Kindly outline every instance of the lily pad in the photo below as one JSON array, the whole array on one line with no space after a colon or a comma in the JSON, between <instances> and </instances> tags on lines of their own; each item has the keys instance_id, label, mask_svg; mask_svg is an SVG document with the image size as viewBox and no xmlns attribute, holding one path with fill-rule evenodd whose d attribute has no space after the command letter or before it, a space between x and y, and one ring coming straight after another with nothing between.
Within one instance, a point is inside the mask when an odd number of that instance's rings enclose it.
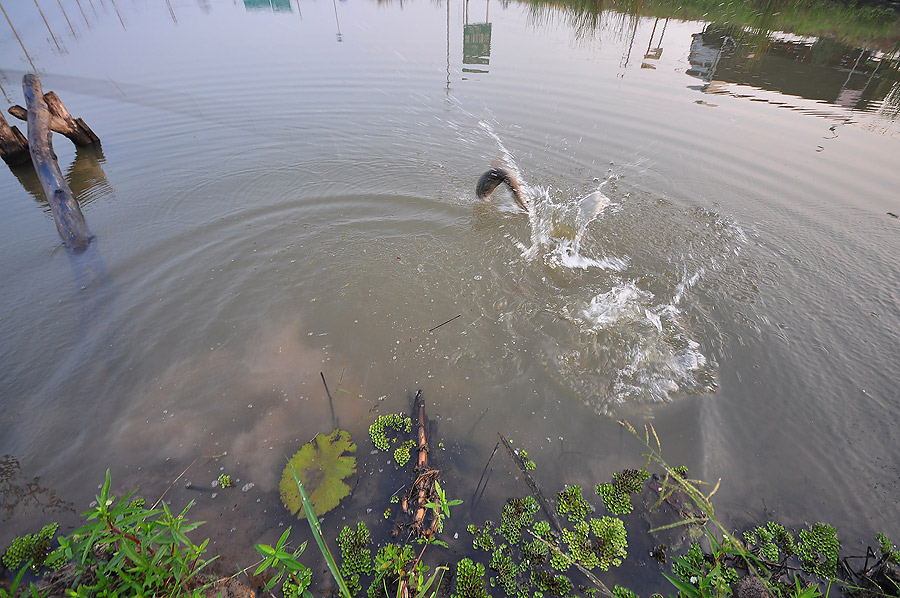
<instances>
[{"instance_id":1,"label":"lily pad","mask_svg":"<svg viewBox=\"0 0 900 598\"><path fill-rule=\"evenodd\" d=\"M356 472L356 458L348 453L356 453L357 445L353 443L349 432L336 428L330 435L319 434L311 441L303 446L290 460L308 496L316 515L321 516L337 506L341 500L350 493L350 488L343 480ZM292 514L297 514L300 519L305 519L301 498L289 464L285 469L279 486L282 502Z\"/></svg>"}]
</instances>

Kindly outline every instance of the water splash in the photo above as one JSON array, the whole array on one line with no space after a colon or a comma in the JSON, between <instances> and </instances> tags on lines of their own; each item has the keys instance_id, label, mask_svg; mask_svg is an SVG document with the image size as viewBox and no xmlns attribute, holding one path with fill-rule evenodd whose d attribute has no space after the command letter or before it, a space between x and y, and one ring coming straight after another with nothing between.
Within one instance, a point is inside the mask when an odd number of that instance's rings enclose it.
<instances>
[{"instance_id":1,"label":"water splash","mask_svg":"<svg viewBox=\"0 0 900 598\"><path fill-rule=\"evenodd\" d=\"M520 252L524 267L540 277L540 309L557 317L563 325L547 324L536 326L529 316L514 326L519 334L542 338L544 364L551 375L599 414L614 415L622 409L674 400L677 396L708 393L716 389L717 362L708 356L717 354L718 325L703 318L703 293L695 290L706 280L713 286L746 240L740 227L715 212L695 207L680 207L661 198L623 195L616 188L621 175L611 169L582 197L529 183L504 143L487 122L479 124L495 140L502 164L516 173L529 205L527 239L506 235ZM543 265L541 270L532 269L531 262Z\"/></svg>"},{"instance_id":2,"label":"water splash","mask_svg":"<svg viewBox=\"0 0 900 598\"><path fill-rule=\"evenodd\" d=\"M530 246L519 244L523 257L527 260L534 260L540 257L551 267L574 269L600 268L609 270L620 271L626 267L627 259L616 257L590 257L584 254L584 241L589 225L600 217L606 207L610 205L610 200L601 190L603 183L597 189L576 202L552 199L549 189L532 187L526 184L532 208L529 213L530 235Z\"/></svg>"},{"instance_id":3,"label":"water splash","mask_svg":"<svg viewBox=\"0 0 900 598\"><path fill-rule=\"evenodd\" d=\"M681 309L676 304L682 299L680 294L668 300L658 297L632 280L618 280L610 290L598 293L586 301L577 301L563 312L564 317L578 329L581 348L562 352L556 361L561 373L579 379L575 386L585 393L585 400L600 413L611 414L617 405L628 403L668 402L679 392L692 394L708 392L715 388L715 367L700 350L701 344L691 337ZM681 293L699 280L699 273L681 279L677 286Z\"/></svg>"}]
</instances>

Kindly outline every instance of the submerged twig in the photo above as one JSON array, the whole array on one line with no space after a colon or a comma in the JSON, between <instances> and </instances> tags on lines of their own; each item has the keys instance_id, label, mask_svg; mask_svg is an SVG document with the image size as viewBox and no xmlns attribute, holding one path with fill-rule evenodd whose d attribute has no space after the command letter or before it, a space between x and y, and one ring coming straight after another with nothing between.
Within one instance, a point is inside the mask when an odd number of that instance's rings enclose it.
<instances>
[{"instance_id":1,"label":"submerged twig","mask_svg":"<svg viewBox=\"0 0 900 598\"><path fill-rule=\"evenodd\" d=\"M330 410L331 410L332 424L334 428L338 428L337 421L335 415L332 396L329 390L324 374L324 372L319 372L324 385L329 402Z\"/></svg>"},{"instance_id":2,"label":"submerged twig","mask_svg":"<svg viewBox=\"0 0 900 598\"><path fill-rule=\"evenodd\" d=\"M155 509L160 503L168 492L187 472L197 461L204 457L196 457L188 467L183 470L181 474L177 477L172 482L153 505L150 510ZM220 455L207 456L207 462L226 456L222 454Z\"/></svg>"},{"instance_id":3,"label":"submerged twig","mask_svg":"<svg viewBox=\"0 0 900 598\"><path fill-rule=\"evenodd\" d=\"M471 501L472 505L471 510L474 510L476 507L476 498L481 487L483 481L485 481L485 476L488 470L491 461L498 450L500 445L499 441L495 446L490 456L485 465L478 483L472 497ZM485 482L485 487L487 485ZM483 489L482 492L483 495Z\"/></svg>"},{"instance_id":4,"label":"submerged twig","mask_svg":"<svg viewBox=\"0 0 900 598\"><path fill-rule=\"evenodd\" d=\"M614 598L614 594L609 590L607 586L588 569L576 561L572 559L562 551L553 543L549 542L530 529L526 529L530 534L545 544L553 551L563 558L570 564L574 565L599 589L601 593L609 598Z\"/></svg>"},{"instance_id":5,"label":"submerged twig","mask_svg":"<svg viewBox=\"0 0 900 598\"><path fill-rule=\"evenodd\" d=\"M553 525L557 532L561 534L563 529L556 515L555 510L551 508L549 502L542 493L536 482L525 468L521 460L512 448L511 444L501 433L499 435L504 446L512 459L522 474L533 495L537 500L545 514Z\"/></svg>"},{"instance_id":6,"label":"submerged twig","mask_svg":"<svg viewBox=\"0 0 900 598\"><path fill-rule=\"evenodd\" d=\"M438 325L428 330L428 332L432 332L437 329L454 320L461 317L462 315L463 314L459 314Z\"/></svg>"}]
</instances>

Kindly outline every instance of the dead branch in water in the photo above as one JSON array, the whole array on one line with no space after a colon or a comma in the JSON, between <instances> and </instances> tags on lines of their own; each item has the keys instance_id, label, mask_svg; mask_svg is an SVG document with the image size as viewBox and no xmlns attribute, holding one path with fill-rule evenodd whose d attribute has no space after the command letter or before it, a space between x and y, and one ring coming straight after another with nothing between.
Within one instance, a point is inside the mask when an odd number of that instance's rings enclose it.
<instances>
[{"instance_id":1,"label":"dead branch in water","mask_svg":"<svg viewBox=\"0 0 900 598\"><path fill-rule=\"evenodd\" d=\"M0 157L10 166L17 166L26 163L30 158L27 140L17 127L9 125L4 116L0 112Z\"/></svg>"},{"instance_id":2,"label":"dead branch in water","mask_svg":"<svg viewBox=\"0 0 900 598\"><path fill-rule=\"evenodd\" d=\"M537 484L527 470L521 458L516 454L508 440L501 434L499 434L501 440L509 455L520 471L534 497L538 502L548 519L553 525L557 532L561 534L563 529L556 515L556 511L551 507L549 502L544 496Z\"/></svg>"},{"instance_id":3,"label":"dead branch in water","mask_svg":"<svg viewBox=\"0 0 900 598\"><path fill-rule=\"evenodd\" d=\"M93 132L83 119L74 117L70 114L56 93L52 91L43 94L44 101L47 105L51 117L49 123L49 129L67 137L77 146L86 146L100 143L98 136ZM17 104L8 109L10 114L24 121L28 121L28 110Z\"/></svg>"},{"instance_id":4,"label":"dead branch in water","mask_svg":"<svg viewBox=\"0 0 900 598\"><path fill-rule=\"evenodd\" d=\"M425 505L436 501L437 497L435 485L439 478L440 470L429 468L428 463L428 455L429 449L427 441L425 407L421 389L414 396L413 408L417 415L417 460L415 469L416 479L403 502L406 512L414 511L413 520L410 526L413 532L419 536L430 537L435 534L439 519L436 515L426 528L425 521L428 509Z\"/></svg>"}]
</instances>

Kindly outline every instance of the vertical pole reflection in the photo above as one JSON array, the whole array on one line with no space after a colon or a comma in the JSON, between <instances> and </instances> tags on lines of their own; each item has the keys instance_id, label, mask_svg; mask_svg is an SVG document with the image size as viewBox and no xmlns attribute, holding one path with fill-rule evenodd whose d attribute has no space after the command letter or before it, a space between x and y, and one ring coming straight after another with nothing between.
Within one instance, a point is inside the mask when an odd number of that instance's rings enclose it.
<instances>
[{"instance_id":1,"label":"vertical pole reflection","mask_svg":"<svg viewBox=\"0 0 900 598\"><path fill-rule=\"evenodd\" d=\"M338 0L333 0L336 21L337 31L337 41L342 43L342 36L339 22L337 6L336 1Z\"/></svg>"},{"instance_id":2,"label":"vertical pole reflection","mask_svg":"<svg viewBox=\"0 0 900 598\"><path fill-rule=\"evenodd\" d=\"M117 6L115 0L111 0L112 5L123 28L123 30L127 30L121 15Z\"/></svg>"},{"instance_id":3,"label":"vertical pole reflection","mask_svg":"<svg viewBox=\"0 0 900 598\"><path fill-rule=\"evenodd\" d=\"M76 0L76 3L78 7L87 26L90 28L90 24L85 13L81 4L80 0Z\"/></svg>"},{"instance_id":4,"label":"vertical pole reflection","mask_svg":"<svg viewBox=\"0 0 900 598\"><path fill-rule=\"evenodd\" d=\"M449 95L450 87L450 0L445 0L447 5L446 37L446 89Z\"/></svg>"},{"instance_id":5,"label":"vertical pole reflection","mask_svg":"<svg viewBox=\"0 0 900 598\"><path fill-rule=\"evenodd\" d=\"M62 53L63 51L46 18L39 4L38 5L38 0L34 0L35 5L56 46L59 52Z\"/></svg>"},{"instance_id":6,"label":"vertical pole reflection","mask_svg":"<svg viewBox=\"0 0 900 598\"><path fill-rule=\"evenodd\" d=\"M33 72L36 71L34 64L15 28L1 1L0 3L0 11L2 11L15 37L23 50L28 61L31 66Z\"/></svg>"},{"instance_id":7,"label":"vertical pole reflection","mask_svg":"<svg viewBox=\"0 0 900 598\"><path fill-rule=\"evenodd\" d=\"M58 4L63 15L73 35L76 40L78 39L77 33L76 33L72 24L62 4L61 0L57 0Z\"/></svg>"}]
</instances>

